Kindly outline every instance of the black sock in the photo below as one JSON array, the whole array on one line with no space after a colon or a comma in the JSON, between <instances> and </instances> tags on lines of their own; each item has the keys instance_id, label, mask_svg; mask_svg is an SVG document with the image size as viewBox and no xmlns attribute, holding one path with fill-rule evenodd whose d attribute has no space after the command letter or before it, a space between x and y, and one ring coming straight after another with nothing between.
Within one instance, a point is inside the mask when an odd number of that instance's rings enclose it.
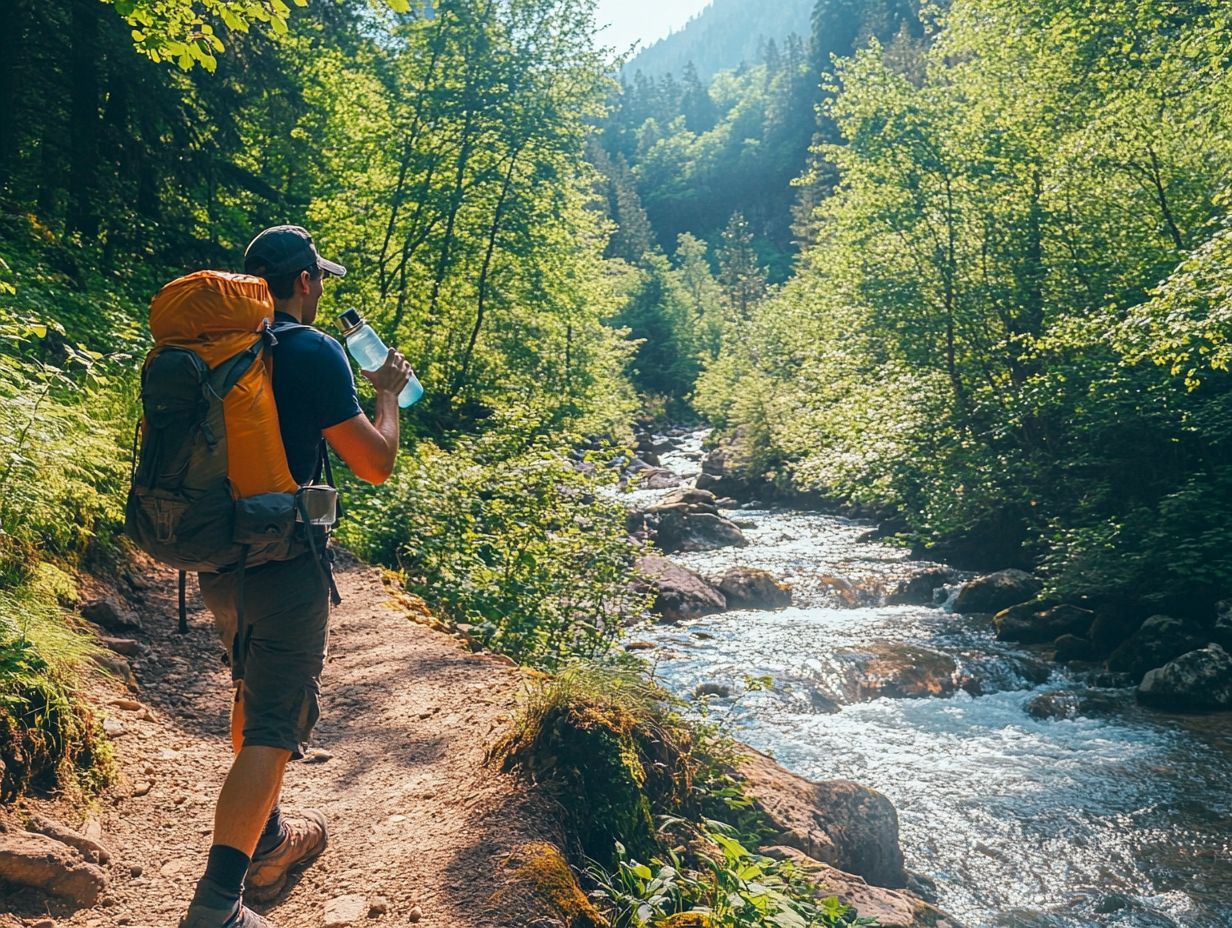
<instances>
[{"instance_id":1,"label":"black sock","mask_svg":"<svg viewBox=\"0 0 1232 928\"><path fill-rule=\"evenodd\" d=\"M254 852L254 857L270 852L280 844L285 836L284 826L280 808L276 803L270 814Z\"/></svg>"},{"instance_id":2,"label":"black sock","mask_svg":"<svg viewBox=\"0 0 1232 928\"><path fill-rule=\"evenodd\" d=\"M210 849L205 873L197 885L192 904L214 909L229 909L238 905L242 895L244 879L251 859L241 851L225 845L215 844Z\"/></svg>"}]
</instances>

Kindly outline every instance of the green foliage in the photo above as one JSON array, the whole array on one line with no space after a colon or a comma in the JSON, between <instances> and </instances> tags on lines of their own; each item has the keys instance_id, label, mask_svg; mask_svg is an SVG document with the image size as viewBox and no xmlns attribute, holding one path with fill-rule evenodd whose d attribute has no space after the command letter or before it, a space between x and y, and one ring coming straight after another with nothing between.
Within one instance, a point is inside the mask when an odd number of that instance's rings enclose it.
<instances>
[{"instance_id":1,"label":"green foliage","mask_svg":"<svg viewBox=\"0 0 1232 928\"><path fill-rule=\"evenodd\" d=\"M199 65L212 73L217 69L217 56L225 47L210 19L220 23L230 31L247 32L253 24L260 24L276 35L286 35L292 3L297 7L307 7L308 0L166 0L103 0L110 3L133 29L132 38L135 48L155 62L173 61L185 72ZM411 9L410 0L385 0L385 6L395 13L408 13Z\"/></svg>"},{"instance_id":2,"label":"green foliage","mask_svg":"<svg viewBox=\"0 0 1232 928\"><path fill-rule=\"evenodd\" d=\"M918 71L900 69L877 44L837 63L835 95L827 110L843 144L821 144L818 157L837 168L841 181L812 217L815 237L792 280L729 336L698 382L696 406L750 443L749 456L765 468L788 470L797 484L833 497L902 510L917 542L979 542L949 549L977 566L1043 563L1059 591L1184 596L1199 610L1232 584L1224 507L1229 440L1227 171L1232 165L1232 145L1211 117L1229 104L1225 49L1232 38L1232 18L1224 4L955 1Z\"/></svg>"},{"instance_id":3,"label":"green foliage","mask_svg":"<svg viewBox=\"0 0 1232 928\"><path fill-rule=\"evenodd\" d=\"M66 575L45 563L36 563L28 580L20 585L0 584L0 802L11 801L32 787L97 790L109 783L114 775L110 749L95 718L77 696L77 666L93 650L90 637L69 625L57 602L76 596Z\"/></svg>"},{"instance_id":4,"label":"green foliage","mask_svg":"<svg viewBox=\"0 0 1232 928\"><path fill-rule=\"evenodd\" d=\"M593 894L607 909L613 928L653 928L694 925L709 928L821 928L831 926L876 924L873 920L858 918L853 910L832 896L815 901L813 887L799 875L791 861L773 859L748 850L734 831L725 823L707 819L695 827L678 821L668 823L676 838L683 840L693 853L668 848L648 865L631 858L623 845L617 848L618 862L614 873L594 863L586 871L598 888Z\"/></svg>"},{"instance_id":5,"label":"green foliage","mask_svg":"<svg viewBox=\"0 0 1232 928\"><path fill-rule=\"evenodd\" d=\"M545 439L515 451L495 439L465 443L447 453L424 441L400 459L395 476L381 489L348 496L350 511L341 538L369 557L401 567L408 588L428 600L453 622L470 626L470 634L485 645L527 663L552 667L572 656L597 656L606 653L626 620L640 616L647 605L645 597L630 590L628 580L639 549L625 538L625 510L603 487L608 481L577 468L552 441Z\"/></svg>"}]
</instances>

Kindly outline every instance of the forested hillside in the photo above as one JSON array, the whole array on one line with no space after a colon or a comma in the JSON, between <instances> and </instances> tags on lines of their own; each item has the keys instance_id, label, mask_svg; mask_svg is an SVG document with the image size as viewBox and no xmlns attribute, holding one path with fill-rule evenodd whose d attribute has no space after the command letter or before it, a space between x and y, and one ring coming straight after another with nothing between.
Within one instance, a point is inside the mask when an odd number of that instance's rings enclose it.
<instances>
[{"instance_id":1,"label":"forested hillside","mask_svg":"<svg viewBox=\"0 0 1232 928\"><path fill-rule=\"evenodd\" d=\"M1226 6L1213 3L1030 4L1011 0L956 1L918 63L906 68L884 44L872 43L838 65L838 92L824 110L838 134L815 148L819 165L800 181L816 205L809 220L809 241L788 282L724 332L718 360L705 363L693 403L734 437L756 469L794 487L900 513L905 536L974 564L1016 563L1044 568L1057 591L1150 600L1201 613L1232 584L1228 523L1229 330L1222 281L1226 274L1228 136L1218 115L1227 108L1227 49L1232 27Z\"/></svg>"},{"instance_id":2,"label":"forested hillside","mask_svg":"<svg viewBox=\"0 0 1232 928\"><path fill-rule=\"evenodd\" d=\"M717 73L761 58L765 47L772 42L781 46L793 36L802 39L809 34L815 0L781 0L772 4L758 3L751 0L713 0L681 29L639 51L624 67L625 74L631 76L640 72L649 77L679 74L691 63L701 79L708 80Z\"/></svg>"}]
</instances>

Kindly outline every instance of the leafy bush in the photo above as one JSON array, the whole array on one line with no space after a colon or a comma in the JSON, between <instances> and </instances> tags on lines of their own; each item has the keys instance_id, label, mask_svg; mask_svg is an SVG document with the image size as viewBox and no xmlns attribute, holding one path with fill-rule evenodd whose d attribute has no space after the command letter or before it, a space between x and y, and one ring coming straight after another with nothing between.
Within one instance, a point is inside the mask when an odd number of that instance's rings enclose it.
<instances>
[{"instance_id":1,"label":"leafy bush","mask_svg":"<svg viewBox=\"0 0 1232 928\"><path fill-rule=\"evenodd\" d=\"M522 662L552 667L572 656L592 657L605 653L627 619L641 615L647 604L645 596L628 588L638 548L626 538L624 507L603 493L604 470L579 470L551 440L536 440L528 447L511 449L500 435L466 442L449 453L425 441L401 457L394 477L380 489L356 488L348 496L350 511L339 536L369 558L402 569L407 587L440 609L450 621L469 626L473 638Z\"/></svg>"},{"instance_id":2,"label":"leafy bush","mask_svg":"<svg viewBox=\"0 0 1232 928\"><path fill-rule=\"evenodd\" d=\"M844 925L874 925L874 920L861 918L834 896L814 901L812 885L798 875L791 861L776 860L748 850L731 827L722 822L707 820L695 827L678 821L670 823L679 834L682 830L693 853L685 855L670 848L647 865L629 857L623 846L618 847L619 863L613 873L594 863L585 871L598 887L592 896L603 903L613 928L816 928Z\"/></svg>"}]
</instances>

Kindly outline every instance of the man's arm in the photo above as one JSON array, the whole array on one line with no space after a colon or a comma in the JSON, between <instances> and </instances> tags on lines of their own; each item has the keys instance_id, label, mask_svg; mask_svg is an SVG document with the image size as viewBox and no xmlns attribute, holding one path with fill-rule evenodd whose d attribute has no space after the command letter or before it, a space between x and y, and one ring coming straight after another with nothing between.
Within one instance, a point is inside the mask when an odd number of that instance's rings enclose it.
<instances>
[{"instance_id":1,"label":"man's arm","mask_svg":"<svg viewBox=\"0 0 1232 928\"><path fill-rule=\"evenodd\" d=\"M391 349L383 366L373 372L360 371L376 388L376 414L374 423L361 413L322 431L323 436L357 477L369 483L380 484L388 478L394 469L399 443L399 418L398 395L409 380L412 369L401 354Z\"/></svg>"}]
</instances>

